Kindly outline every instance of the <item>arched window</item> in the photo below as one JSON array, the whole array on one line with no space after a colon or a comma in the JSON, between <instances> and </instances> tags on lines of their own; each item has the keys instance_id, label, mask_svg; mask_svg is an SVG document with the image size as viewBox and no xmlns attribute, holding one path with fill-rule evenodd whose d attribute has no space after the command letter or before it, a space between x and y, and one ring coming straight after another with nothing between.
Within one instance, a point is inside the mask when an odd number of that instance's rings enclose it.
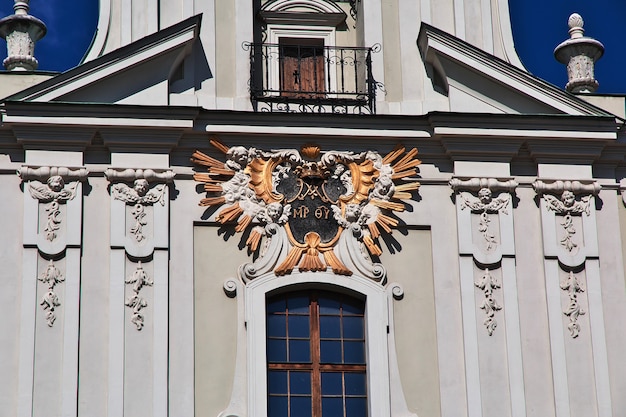
<instances>
[{"instance_id":1,"label":"arched window","mask_svg":"<svg viewBox=\"0 0 626 417\"><path fill-rule=\"evenodd\" d=\"M337 417L367 417L367 389L365 339L365 302L345 295L322 291L307 291L281 294L270 298L266 302L268 417L318 417L322 416Z\"/></svg>"}]
</instances>

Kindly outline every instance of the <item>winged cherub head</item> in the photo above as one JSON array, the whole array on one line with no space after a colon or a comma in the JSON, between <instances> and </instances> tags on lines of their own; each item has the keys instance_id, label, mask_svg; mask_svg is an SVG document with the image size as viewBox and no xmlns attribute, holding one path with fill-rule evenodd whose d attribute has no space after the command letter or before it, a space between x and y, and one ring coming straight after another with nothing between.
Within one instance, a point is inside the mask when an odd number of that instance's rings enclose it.
<instances>
[{"instance_id":1,"label":"winged cherub head","mask_svg":"<svg viewBox=\"0 0 626 417\"><path fill-rule=\"evenodd\" d=\"M52 176L47 180L47 184L50 189L51 190L55 192L59 192L63 189L65 184L63 178L59 175L54 175L56 176Z\"/></svg>"}]
</instances>

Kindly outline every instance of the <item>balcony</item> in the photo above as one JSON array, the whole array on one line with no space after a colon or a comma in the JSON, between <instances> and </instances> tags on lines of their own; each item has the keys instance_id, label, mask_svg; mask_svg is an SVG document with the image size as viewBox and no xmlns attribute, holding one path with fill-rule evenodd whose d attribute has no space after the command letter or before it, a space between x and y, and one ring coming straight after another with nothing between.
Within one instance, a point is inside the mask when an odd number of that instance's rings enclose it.
<instances>
[{"instance_id":1,"label":"balcony","mask_svg":"<svg viewBox=\"0 0 626 417\"><path fill-rule=\"evenodd\" d=\"M320 39L282 39L280 44L265 43L261 44L247 43L243 46L250 51L250 86L251 100L255 111L280 112L298 112L374 114L377 83L372 74L371 55L380 48L338 47L324 46Z\"/></svg>"}]
</instances>

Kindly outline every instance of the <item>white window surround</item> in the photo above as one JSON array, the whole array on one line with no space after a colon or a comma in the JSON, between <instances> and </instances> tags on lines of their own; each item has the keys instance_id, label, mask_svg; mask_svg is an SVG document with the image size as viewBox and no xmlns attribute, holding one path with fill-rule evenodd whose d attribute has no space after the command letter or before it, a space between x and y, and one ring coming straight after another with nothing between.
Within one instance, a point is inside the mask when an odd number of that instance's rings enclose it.
<instances>
[{"instance_id":1,"label":"white window surround","mask_svg":"<svg viewBox=\"0 0 626 417\"><path fill-rule=\"evenodd\" d=\"M279 44L282 38L301 39L305 40L316 39L322 39L325 47L335 47L335 28L323 26L308 26L276 25L270 24L267 26L268 40L269 44ZM272 60L273 64L269 69L269 75L268 86L270 90L281 90L279 71L279 60ZM325 85L325 91L336 91L336 71L330 71L330 85ZM324 49L325 61L328 61L328 49ZM326 76L324 76L325 83L329 81Z\"/></svg>"},{"instance_id":2,"label":"white window surround","mask_svg":"<svg viewBox=\"0 0 626 417\"><path fill-rule=\"evenodd\" d=\"M391 413L389 359L389 350L387 334L388 318L388 291L378 283L369 279L356 276L340 277L331 273L313 272L295 273L282 277L276 277L273 273L254 279L245 286L245 317L247 325L248 401L248 417L267 417L267 374L266 351L266 299L269 294L277 291L288 291L306 288L321 288L332 291L351 293L366 299L365 313L366 329L366 358L368 389L368 412L371 417L389 417Z\"/></svg>"}]
</instances>

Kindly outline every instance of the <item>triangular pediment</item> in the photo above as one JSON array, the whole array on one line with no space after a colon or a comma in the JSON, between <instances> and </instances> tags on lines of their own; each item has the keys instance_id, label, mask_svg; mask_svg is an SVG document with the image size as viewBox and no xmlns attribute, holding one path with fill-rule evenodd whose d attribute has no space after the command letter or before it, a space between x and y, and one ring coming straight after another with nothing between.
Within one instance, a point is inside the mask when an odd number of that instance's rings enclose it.
<instances>
[{"instance_id":1,"label":"triangular pediment","mask_svg":"<svg viewBox=\"0 0 626 417\"><path fill-rule=\"evenodd\" d=\"M435 27L423 23L417 42L435 90L447 96L449 101L449 111L456 112L522 114L610 115L610 113L523 70Z\"/></svg>"},{"instance_id":2,"label":"triangular pediment","mask_svg":"<svg viewBox=\"0 0 626 417\"><path fill-rule=\"evenodd\" d=\"M201 15L198 15L129 44L76 67L27 89L6 98L10 101L43 102L55 101L118 104L163 105L169 104L173 81L181 76L182 63L185 57L190 54L199 32Z\"/></svg>"}]
</instances>

